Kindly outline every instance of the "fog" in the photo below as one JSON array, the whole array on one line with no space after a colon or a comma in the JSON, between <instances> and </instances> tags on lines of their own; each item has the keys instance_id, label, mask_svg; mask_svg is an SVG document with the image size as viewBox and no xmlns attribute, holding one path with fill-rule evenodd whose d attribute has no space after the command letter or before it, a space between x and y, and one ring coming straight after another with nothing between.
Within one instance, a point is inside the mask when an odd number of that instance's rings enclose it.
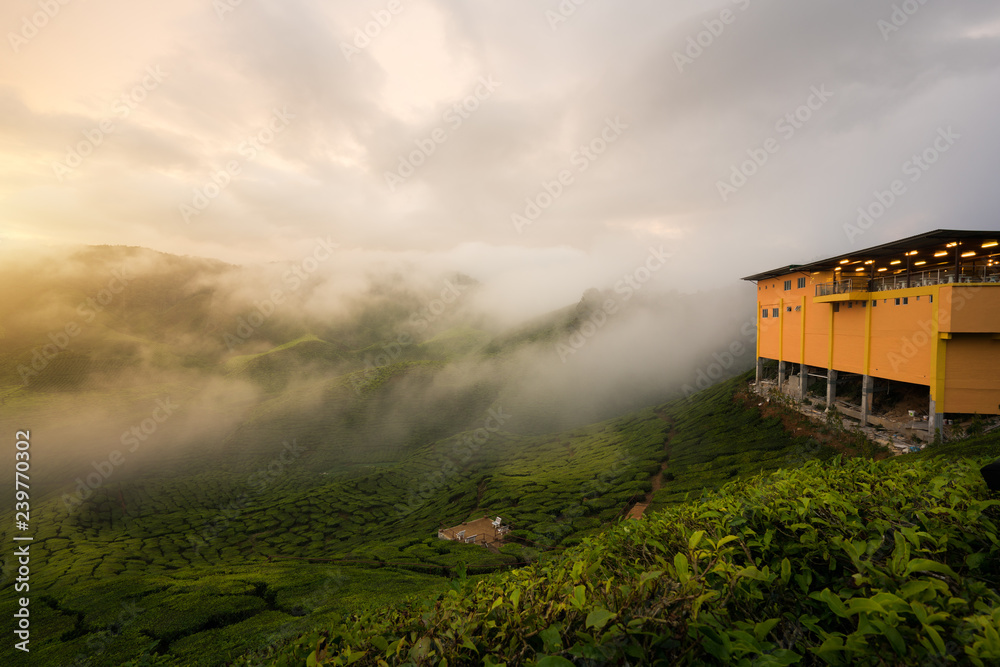
<instances>
[{"instance_id":1,"label":"fog","mask_svg":"<svg viewBox=\"0 0 1000 667\"><path fill-rule=\"evenodd\" d=\"M402 450L475 424L484 409L500 405L512 415L505 428L527 434L572 427L680 396L752 364L753 288L738 277L943 228L995 229L1000 138L994 111L1000 101L1000 6L984 0L945 3L730 0L466 3L449 0L331 4L309 0L206 3L184 0L159 6L111 1L62 4L48 17L33 3L7 3L0 11L11 53L0 61L0 420L5 429L35 424L62 484L121 448L123 435L144 422L157 427L119 469L137 475L207 456L223 466L248 465L281 445L283 423L336 464L376 441ZM874 220L859 227L859 210L881 201L895 178L906 187ZM955 139L915 173L902 166L924 154L942 132ZM150 415L170 397L183 406L161 423Z\"/></svg>"},{"instance_id":2,"label":"fog","mask_svg":"<svg viewBox=\"0 0 1000 667\"><path fill-rule=\"evenodd\" d=\"M139 248L101 246L2 251L3 387L0 423L6 428L33 428L39 467L48 483L62 489L98 471L113 469L118 482L150 475L241 469L268 457L283 440L298 438L316 454L314 461L334 472L360 458L368 442L402 452L479 425L490 407L510 416L503 429L522 434L544 433L588 424L677 397L714 363L728 376L751 365L753 308L746 288L682 294L658 279L655 270L670 257L651 254L633 272L559 303L565 286L536 283L498 309L493 305L511 279L504 271L461 272L431 254L320 250L314 260L237 266L201 258L175 256ZM32 285L17 281L26 274L38 276Z\"/></svg>"}]
</instances>

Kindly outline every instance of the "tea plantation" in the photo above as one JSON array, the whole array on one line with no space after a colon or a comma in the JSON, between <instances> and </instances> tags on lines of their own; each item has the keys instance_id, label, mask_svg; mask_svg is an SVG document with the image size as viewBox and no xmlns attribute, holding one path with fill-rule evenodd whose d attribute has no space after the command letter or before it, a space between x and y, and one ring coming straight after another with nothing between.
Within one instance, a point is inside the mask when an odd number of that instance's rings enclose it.
<instances>
[{"instance_id":1,"label":"tea plantation","mask_svg":"<svg viewBox=\"0 0 1000 667\"><path fill-rule=\"evenodd\" d=\"M56 496L34 504L32 657L48 664L116 665L133 658L175 664L219 665L249 651L268 654L308 629L367 608L375 609L447 589L456 575L474 577L558 558L560 553L615 524L634 502L651 499L665 507L687 494L778 467L812 446L808 439L790 437L777 420L765 420L732 398L744 378L719 385L698 397L575 430L543 436L523 436L507 432L504 422L515 418L498 405L475 414L480 427L409 449L396 462L385 462L390 453L359 453L353 464L335 468L323 442L290 441L267 462L209 466L183 474L154 471L103 486L83 502L69 505ZM513 528L510 541L498 551L438 540L437 529L484 515L500 516ZM246 428L278 433L289 412L265 404ZM12 603L13 589L5 586L1 601ZM16 565L8 558L5 573L10 577Z\"/></svg>"}]
</instances>

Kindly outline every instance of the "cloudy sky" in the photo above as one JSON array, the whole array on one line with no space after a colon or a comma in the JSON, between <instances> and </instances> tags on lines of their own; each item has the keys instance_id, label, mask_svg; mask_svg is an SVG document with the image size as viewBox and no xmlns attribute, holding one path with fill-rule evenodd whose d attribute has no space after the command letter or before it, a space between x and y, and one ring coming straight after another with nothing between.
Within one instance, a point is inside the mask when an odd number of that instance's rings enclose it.
<instances>
[{"instance_id":1,"label":"cloudy sky","mask_svg":"<svg viewBox=\"0 0 1000 667\"><path fill-rule=\"evenodd\" d=\"M673 257L657 279L688 289L730 285L742 275L877 244L937 228L997 229L1000 155L1000 6L993 0L644 1L572 0L380 0L339 3L298 0L8 0L0 11L5 40L0 63L0 235L8 248L25 243L118 243L241 262L297 258L326 236L352 252L434 257L469 271L517 271L528 279L558 282L569 295L591 285L609 284L661 246ZM897 179L904 187L866 229L856 228L859 207L870 208Z\"/></svg>"}]
</instances>

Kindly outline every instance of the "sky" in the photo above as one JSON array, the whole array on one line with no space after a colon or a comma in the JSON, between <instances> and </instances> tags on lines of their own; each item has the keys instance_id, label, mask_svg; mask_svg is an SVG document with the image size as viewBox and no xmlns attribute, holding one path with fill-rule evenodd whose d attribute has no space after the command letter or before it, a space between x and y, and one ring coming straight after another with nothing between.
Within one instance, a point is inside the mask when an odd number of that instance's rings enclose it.
<instances>
[{"instance_id":1,"label":"sky","mask_svg":"<svg viewBox=\"0 0 1000 667\"><path fill-rule=\"evenodd\" d=\"M990 0L643 1L575 0L368 0L346 3L279 0L8 0L0 15L0 244L125 244L246 264L306 256L321 238L356 256L425 258L483 278L505 277L510 290L530 291L543 284L554 306L592 286L605 287L642 265L653 249L671 257L655 281L687 291L727 286L752 273L868 247L937 228L995 229L1000 165L1000 4Z\"/></svg>"}]
</instances>

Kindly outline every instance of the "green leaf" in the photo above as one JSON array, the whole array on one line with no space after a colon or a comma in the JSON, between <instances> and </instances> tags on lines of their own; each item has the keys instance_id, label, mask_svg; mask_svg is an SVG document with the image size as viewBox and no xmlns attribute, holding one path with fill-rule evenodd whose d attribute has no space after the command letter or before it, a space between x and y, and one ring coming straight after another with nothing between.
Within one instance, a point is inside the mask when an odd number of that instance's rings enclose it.
<instances>
[{"instance_id":1,"label":"green leaf","mask_svg":"<svg viewBox=\"0 0 1000 667\"><path fill-rule=\"evenodd\" d=\"M645 583L650 580L658 578L663 574L663 570L650 570L652 571L643 572L640 576L639 581L640 585Z\"/></svg>"},{"instance_id":2,"label":"green leaf","mask_svg":"<svg viewBox=\"0 0 1000 667\"><path fill-rule=\"evenodd\" d=\"M885 614L886 610L879 604L872 599L862 598L853 598L848 601L847 605L848 613L852 615L864 612L873 613Z\"/></svg>"},{"instance_id":3,"label":"green leaf","mask_svg":"<svg viewBox=\"0 0 1000 667\"><path fill-rule=\"evenodd\" d=\"M682 553L678 552L674 558L674 564L677 572L678 580L682 583L686 583L690 578L688 558Z\"/></svg>"},{"instance_id":4,"label":"green leaf","mask_svg":"<svg viewBox=\"0 0 1000 667\"><path fill-rule=\"evenodd\" d=\"M559 624L555 624L539 632L539 636L542 640L543 644L543 650L546 652L554 652L561 651L563 647L561 636L561 632L562 628Z\"/></svg>"},{"instance_id":5,"label":"green leaf","mask_svg":"<svg viewBox=\"0 0 1000 667\"><path fill-rule=\"evenodd\" d=\"M722 538L716 545L717 549L722 547L725 545L738 539L736 536L730 535Z\"/></svg>"},{"instance_id":6,"label":"green leaf","mask_svg":"<svg viewBox=\"0 0 1000 667\"><path fill-rule=\"evenodd\" d=\"M694 532L689 539L689 550L695 550L706 532L702 530L697 530L699 531Z\"/></svg>"},{"instance_id":7,"label":"green leaf","mask_svg":"<svg viewBox=\"0 0 1000 667\"><path fill-rule=\"evenodd\" d=\"M777 618L776 618L756 623L754 629L754 635L758 641L763 641L764 639L781 620Z\"/></svg>"},{"instance_id":8,"label":"green leaf","mask_svg":"<svg viewBox=\"0 0 1000 667\"><path fill-rule=\"evenodd\" d=\"M766 581L771 581L772 576L762 572L753 566L748 566L738 571L737 575L741 577L745 577L757 580Z\"/></svg>"},{"instance_id":9,"label":"green leaf","mask_svg":"<svg viewBox=\"0 0 1000 667\"><path fill-rule=\"evenodd\" d=\"M585 623L586 629L595 628L598 630L602 629L609 621L617 617L617 614L602 608L598 608L590 612L587 617Z\"/></svg>"},{"instance_id":10,"label":"green leaf","mask_svg":"<svg viewBox=\"0 0 1000 667\"><path fill-rule=\"evenodd\" d=\"M917 558L910 561L907 566L905 573L907 575L920 571L933 572L947 575L958 580L957 574L951 568L944 564L933 560Z\"/></svg>"},{"instance_id":11,"label":"green leaf","mask_svg":"<svg viewBox=\"0 0 1000 667\"><path fill-rule=\"evenodd\" d=\"M826 603L833 612L839 616L846 618L850 615L842 600L837 596L827 587L820 592L812 592L809 597Z\"/></svg>"},{"instance_id":12,"label":"green leaf","mask_svg":"<svg viewBox=\"0 0 1000 667\"><path fill-rule=\"evenodd\" d=\"M787 584L790 578L791 572L791 565L789 560L787 557L782 560L781 565L781 578L783 583Z\"/></svg>"},{"instance_id":13,"label":"green leaf","mask_svg":"<svg viewBox=\"0 0 1000 667\"><path fill-rule=\"evenodd\" d=\"M543 657L536 662L536 667L574 667L574 663L562 657L549 655Z\"/></svg>"},{"instance_id":14,"label":"green leaf","mask_svg":"<svg viewBox=\"0 0 1000 667\"><path fill-rule=\"evenodd\" d=\"M585 586L581 585L577 585L574 589L574 596L573 600L578 608L582 608L586 601L586 590Z\"/></svg>"}]
</instances>

